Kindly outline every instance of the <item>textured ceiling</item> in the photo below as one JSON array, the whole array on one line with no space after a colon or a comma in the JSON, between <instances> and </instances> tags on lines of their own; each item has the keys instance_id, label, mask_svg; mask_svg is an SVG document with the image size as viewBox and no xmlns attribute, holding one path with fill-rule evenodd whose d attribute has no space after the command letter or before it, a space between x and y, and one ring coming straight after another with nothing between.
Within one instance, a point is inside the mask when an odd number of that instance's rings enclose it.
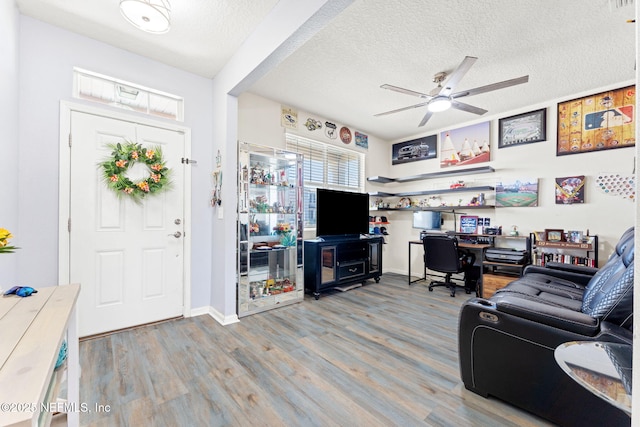
<instances>
[{"instance_id":1,"label":"textured ceiling","mask_svg":"<svg viewBox=\"0 0 640 427\"><path fill-rule=\"evenodd\" d=\"M608 0L482 0L355 0L353 4L309 41L248 90L254 93L353 127L357 130L391 140L398 139L475 120L479 116L455 110L438 113L421 129L418 124L425 112L424 107L382 117L374 114L419 103L418 98L380 89L380 85L386 83L426 93L434 87L433 75L441 71L453 71L466 55L479 58L455 89L463 90L529 74L529 83L460 100L488 110L487 118L558 98L570 98L576 94L635 79L635 25L624 22L635 17L635 7L611 8ZM276 4L277 0L172 1L172 31L162 35L148 35L130 26L119 16L118 1L50 0L17 0L21 13L205 77L213 78L244 40Z\"/></svg>"}]
</instances>

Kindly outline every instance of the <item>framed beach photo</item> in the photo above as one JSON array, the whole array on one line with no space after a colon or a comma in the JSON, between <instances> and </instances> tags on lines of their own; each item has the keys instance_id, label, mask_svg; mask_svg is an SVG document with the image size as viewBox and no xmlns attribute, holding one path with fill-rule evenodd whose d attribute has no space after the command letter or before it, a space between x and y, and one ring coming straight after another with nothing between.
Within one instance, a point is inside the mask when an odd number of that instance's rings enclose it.
<instances>
[{"instance_id":1,"label":"framed beach photo","mask_svg":"<svg viewBox=\"0 0 640 427\"><path fill-rule=\"evenodd\" d=\"M532 143L544 141L547 139L546 134L546 108L526 113L499 119L499 128L498 149L503 148Z\"/></svg>"}]
</instances>

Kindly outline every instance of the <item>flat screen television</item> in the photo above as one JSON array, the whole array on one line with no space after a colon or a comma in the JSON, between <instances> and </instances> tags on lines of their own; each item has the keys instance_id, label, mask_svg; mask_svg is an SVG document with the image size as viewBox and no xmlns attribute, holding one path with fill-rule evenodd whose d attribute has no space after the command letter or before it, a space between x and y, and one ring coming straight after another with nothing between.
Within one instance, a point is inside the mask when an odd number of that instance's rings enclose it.
<instances>
[{"instance_id":1,"label":"flat screen television","mask_svg":"<svg viewBox=\"0 0 640 427\"><path fill-rule=\"evenodd\" d=\"M437 211L415 211L413 214L413 228L424 230L441 230L441 212Z\"/></svg>"},{"instance_id":2,"label":"flat screen television","mask_svg":"<svg viewBox=\"0 0 640 427\"><path fill-rule=\"evenodd\" d=\"M323 189L317 189L316 194L316 236L341 236L365 234L369 234L369 195L365 193L360 193Z\"/></svg>"}]
</instances>

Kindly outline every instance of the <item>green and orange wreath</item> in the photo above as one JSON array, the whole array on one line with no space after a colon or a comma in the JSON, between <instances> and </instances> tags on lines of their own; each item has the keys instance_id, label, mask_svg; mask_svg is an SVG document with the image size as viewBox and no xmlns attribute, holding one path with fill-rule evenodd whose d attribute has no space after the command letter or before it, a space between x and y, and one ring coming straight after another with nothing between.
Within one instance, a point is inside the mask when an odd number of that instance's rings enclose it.
<instances>
[{"instance_id":1,"label":"green and orange wreath","mask_svg":"<svg viewBox=\"0 0 640 427\"><path fill-rule=\"evenodd\" d=\"M111 144L107 145L112 150L111 157L100 163L103 174L103 179L108 187L121 196L126 195L138 201L150 194L155 194L166 190L170 185L169 177L170 171L166 166L160 147L146 148L138 143L127 141L123 143ZM148 168L149 176L136 182L128 178L127 173L131 167L138 163L143 164Z\"/></svg>"}]
</instances>

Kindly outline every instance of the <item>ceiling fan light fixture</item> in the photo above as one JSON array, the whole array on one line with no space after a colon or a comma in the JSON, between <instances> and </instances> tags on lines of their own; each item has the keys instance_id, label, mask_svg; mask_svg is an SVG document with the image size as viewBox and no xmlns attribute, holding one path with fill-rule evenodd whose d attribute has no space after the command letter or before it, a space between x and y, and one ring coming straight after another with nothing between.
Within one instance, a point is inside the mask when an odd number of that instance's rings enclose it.
<instances>
[{"instance_id":1,"label":"ceiling fan light fixture","mask_svg":"<svg viewBox=\"0 0 640 427\"><path fill-rule=\"evenodd\" d=\"M148 33L159 34L165 33L169 31L171 22L170 17L171 6L168 0L120 0L120 10L123 17L134 26Z\"/></svg>"},{"instance_id":2,"label":"ceiling fan light fixture","mask_svg":"<svg viewBox=\"0 0 640 427\"><path fill-rule=\"evenodd\" d=\"M446 110L451 107L452 103L450 98L445 96L437 96L431 100L427 105L427 109L431 112L441 112Z\"/></svg>"}]
</instances>

